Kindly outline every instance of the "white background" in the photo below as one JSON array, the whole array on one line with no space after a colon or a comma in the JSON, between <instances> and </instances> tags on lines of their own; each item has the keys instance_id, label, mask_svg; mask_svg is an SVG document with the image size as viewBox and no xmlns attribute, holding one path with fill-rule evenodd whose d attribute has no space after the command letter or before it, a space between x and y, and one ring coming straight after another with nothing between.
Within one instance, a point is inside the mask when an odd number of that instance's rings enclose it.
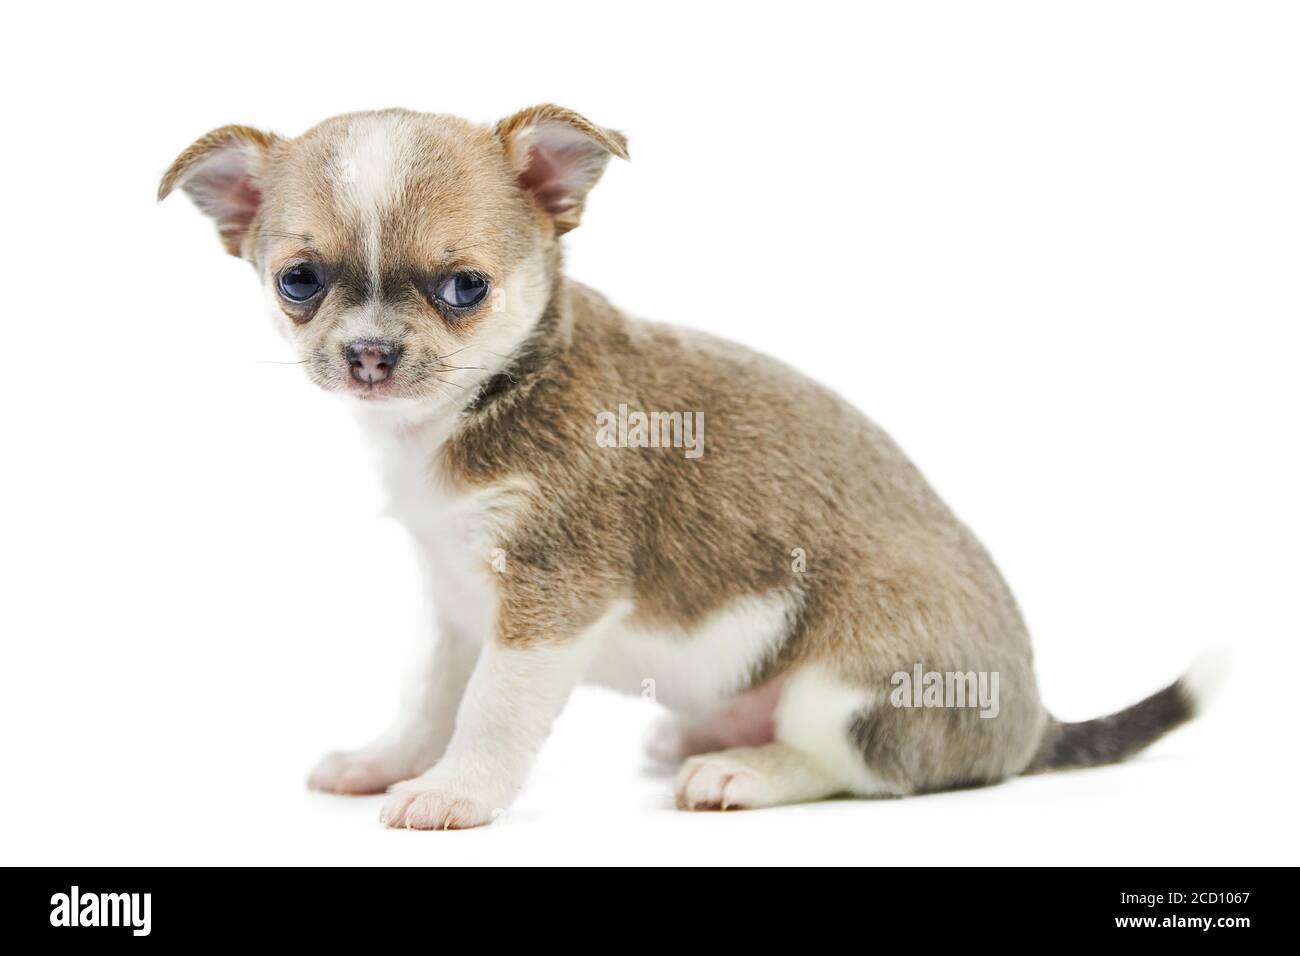
<instances>
[{"instance_id":1,"label":"white background","mask_svg":"<svg viewBox=\"0 0 1300 956\"><path fill-rule=\"evenodd\" d=\"M371 3L162 5L140 11L11 9L0 63L5 101L3 276L3 648L0 655L0 862L45 864L354 863L1296 863L1297 485L1300 28L1289 6L1256 2L705 5ZM697 326L777 354L838 390L891 431L998 559L1030 620L1045 699L1059 717L1076 720L1117 709L1164 685L1208 645L1233 647L1236 669L1215 710L1125 766L1015 780L994 788L887 802L842 802L728 815L676 813L668 779L646 767L638 739L654 705L582 689L560 722L521 801L492 829L446 834L385 832L375 799L308 794L304 776L322 750L361 743L387 721L420 625L413 561L401 530L386 521L368 454L344 407L312 388L271 330L250 268L222 253L211 227L182 196L154 205L157 177L192 138L230 121L296 134L334 112L397 105L488 120L549 99L630 134L633 163L612 165L569 244L571 272L635 314Z\"/></svg>"}]
</instances>

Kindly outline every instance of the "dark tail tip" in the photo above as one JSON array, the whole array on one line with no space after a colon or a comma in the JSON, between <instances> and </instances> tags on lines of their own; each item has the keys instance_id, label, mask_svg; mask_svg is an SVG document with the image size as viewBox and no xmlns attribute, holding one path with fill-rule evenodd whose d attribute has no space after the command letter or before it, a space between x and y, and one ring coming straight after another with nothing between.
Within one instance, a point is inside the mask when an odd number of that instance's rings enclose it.
<instances>
[{"instance_id":1,"label":"dark tail tip","mask_svg":"<svg viewBox=\"0 0 1300 956\"><path fill-rule=\"evenodd\" d=\"M1221 662L1204 659L1182 678L1147 698L1115 714L1077 723L1049 722L1038 751L1026 772L1094 766L1121 761L1137 753L1171 730L1188 721L1201 710L1212 686L1222 676L1224 668Z\"/></svg>"}]
</instances>

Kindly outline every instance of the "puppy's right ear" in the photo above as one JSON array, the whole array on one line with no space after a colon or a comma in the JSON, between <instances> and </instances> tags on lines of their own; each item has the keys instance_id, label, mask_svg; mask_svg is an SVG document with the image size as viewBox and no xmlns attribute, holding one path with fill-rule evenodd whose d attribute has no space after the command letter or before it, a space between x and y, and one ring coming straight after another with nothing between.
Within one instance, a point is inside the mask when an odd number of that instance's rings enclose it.
<instances>
[{"instance_id":1,"label":"puppy's right ear","mask_svg":"<svg viewBox=\"0 0 1300 956\"><path fill-rule=\"evenodd\" d=\"M276 140L274 135L250 127L231 125L209 132L182 152L163 176L158 191L158 199L162 200L178 186L187 193L200 209L214 219L226 250L233 255L239 256L262 199L261 179L265 172L269 150Z\"/></svg>"}]
</instances>

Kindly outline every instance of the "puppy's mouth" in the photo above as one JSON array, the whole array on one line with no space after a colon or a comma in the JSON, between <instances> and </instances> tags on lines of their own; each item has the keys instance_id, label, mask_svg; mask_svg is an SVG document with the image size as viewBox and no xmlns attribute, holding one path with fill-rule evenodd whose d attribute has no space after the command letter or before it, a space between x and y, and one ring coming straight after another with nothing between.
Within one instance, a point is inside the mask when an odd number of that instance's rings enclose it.
<instances>
[{"instance_id":1,"label":"puppy's mouth","mask_svg":"<svg viewBox=\"0 0 1300 956\"><path fill-rule=\"evenodd\" d=\"M412 383L404 376L354 375L349 367L340 368L335 362L324 361L312 356L305 363L308 379L324 391L347 395L366 402L380 402L403 398L410 398L412 394Z\"/></svg>"},{"instance_id":2,"label":"puppy's mouth","mask_svg":"<svg viewBox=\"0 0 1300 956\"><path fill-rule=\"evenodd\" d=\"M380 381L359 381L351 377L344 383L344 391L364 401L380 401L400 397L402 391L391 377Z\"/></svg>"},{"instance_id":3,"label":"puppy's mouth","mask_svg":"<svg viewBox=\"0 0 1300 956\"><path fill-rule=\"evenodd\" d=\"M471 392L474 386L472 367L454 367L417 349L404 349L383 357L358 351L354 356L332 348L319 348L305 356L304 363L309 379L326 391L344 394L363 402L371 403L440 401Z\"/></svg>"},{"instance_id":4,"label":"puppy's mouth","mask_svg":"<svg viewBox=\"0 0 1300 956\"><path fill-rule=\"evenodd\" d=\"M368 377L360 379L345 369L334 374L331 381L321 383L326 390L335 391L369 404L396 404L425 403L436 399L442 394L427 376L419 375L416 369L380 380L372 380Z\"/></svg>"}]
</instances>

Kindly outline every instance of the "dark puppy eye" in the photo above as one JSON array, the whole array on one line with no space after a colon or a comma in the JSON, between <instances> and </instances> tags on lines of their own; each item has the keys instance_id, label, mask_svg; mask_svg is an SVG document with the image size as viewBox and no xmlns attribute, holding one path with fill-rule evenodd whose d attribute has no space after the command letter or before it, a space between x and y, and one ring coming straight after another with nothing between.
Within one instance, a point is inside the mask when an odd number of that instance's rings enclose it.
<instances>
[{"instance_id":1,"label":"dark puppy eye","mask_svg":"<svg viewBox=\"0 0 1300 956\"><path fill-rule=\"evenodd\" d=\"M459 309L469 308L480 303L487 294L488 286L486 279L474 273L462 272L454 275L442 281L435 290L436 297L448 306Z\"/></svg>"},{"instance_id":2,"label":"dark puppy eye","mask_svg":"<svg viewBox=\"0 0 1300 956\"><path fill-rule=\"evenodd\" d=\"M281 273L278 280L278 287L281 295L287 300L297 303L305 302L318 294L325 285L319 268L306 262L293 266Z\"/></svg>"}]
</instances>

